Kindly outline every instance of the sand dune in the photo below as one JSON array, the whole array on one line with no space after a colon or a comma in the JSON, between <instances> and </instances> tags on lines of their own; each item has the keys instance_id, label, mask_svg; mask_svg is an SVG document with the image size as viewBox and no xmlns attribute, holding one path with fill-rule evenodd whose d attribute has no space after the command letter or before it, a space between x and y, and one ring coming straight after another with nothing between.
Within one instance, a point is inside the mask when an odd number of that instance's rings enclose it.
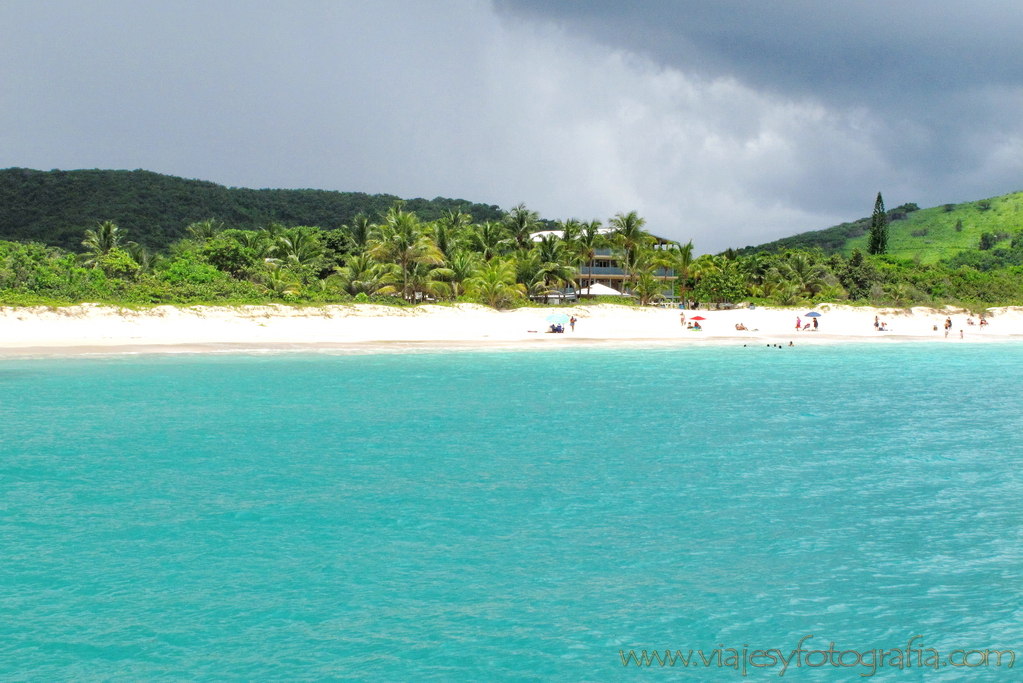
<instances>
[{"instance_id":1,"label":"sand dune","mask_svg":"<svg viewBox=\"0 0 1023 683\"><path fill-rule=\"evenodd\" d=\"M0 308L0 353L9 354L143 350L173 350L196 351L230 348L284 348L313 346L329 348L417 345L462 347L564 345L595 343L685 344L690 343L831 343L843 341L929 340L956 343L1023 338L1023 306L989 309L987 328L967 324L968 313L961 309L881 309L824 304L813 309L821 313L818 331L795 331L795 323L808 309L758 307L754 310L684 312L704 317L702 332L682 328L679 309L598 305L567 308L527 308L501 312L473 304L435 305L401 308L362 304L315 307L263 306L217 307L205 306L183 307L165 306L136 310L93 304L57 308L44 307ZM559 311L579 318L574 333L546 334L546 316ZM874 331L875 315L888 324L888 332ZM952 317L953 327L947 338L942 327L946 317ZM750 331L736 331L740 322Z\"/></svg>"}]
</instances>

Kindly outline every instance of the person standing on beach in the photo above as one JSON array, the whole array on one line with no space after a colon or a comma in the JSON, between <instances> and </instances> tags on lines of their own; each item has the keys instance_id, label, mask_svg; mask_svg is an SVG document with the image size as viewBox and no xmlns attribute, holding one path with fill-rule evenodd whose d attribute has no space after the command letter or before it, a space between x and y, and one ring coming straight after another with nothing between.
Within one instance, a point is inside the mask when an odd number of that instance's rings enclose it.
<instances>
[{"instance_id":1,"label":"person standing on beach","mask_svg":"<svg viewBox=\"0 0 1023 683\"><path fill-rule=\"evenodd\" d=\"M797 316L796 325L796 331L800 331L801 327L801 318Z\"/></svg>"},{"instance_id":2,"label":"person standing on beach","mask_svg":"<svg viewBox=\"0 0 1023 683\"><path fill-rule=\"evenodd\" d=\"M880 326L879 317L880 316L875 316L874 326L876 331L879 331Z\"/></svg>"},{"instance_id":3,"label":"person standing on beach","mask_svg":"<svg viewBox=\"0 0 1023 683\"><path fill-rule=\"evenodd\" d=\"M816 317L814 318L813 319L813 330L816 331L817 331L818 327L818 321Z\"/></svg>"},{"instance_id":4,"label":"person standing on beach","mask_svg":"<svg viewBox=\"0 0 1023 683\"><path fill-rule=\"evenodd\" d=\"M569 321L572 333L574 331L577 320L574 315L572 316L571 316Z\"/></svg>"},{"instance_id":5,"label":"person standing on beach","mask_svg":"<svg viewBox=\"0 0 1023 683\"><path fill-rule=\"evenodd\" d=\"M680 324L684 327L686 322L686 318L684 312L684 311L680 313Z\"/></svg>"}]
</instances>

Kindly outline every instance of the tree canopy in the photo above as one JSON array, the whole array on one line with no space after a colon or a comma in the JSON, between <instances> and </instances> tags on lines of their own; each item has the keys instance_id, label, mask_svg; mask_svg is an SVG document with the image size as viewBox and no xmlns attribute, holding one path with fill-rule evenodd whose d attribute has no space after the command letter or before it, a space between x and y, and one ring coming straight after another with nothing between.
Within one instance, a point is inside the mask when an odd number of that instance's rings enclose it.
<instances>
[{"instance_id":1,"label":"tree canopy","mask_svg":"<svg viewBox=\"0 0 1023 683\"><path fill-rule=\"evenodd\" d=\"M0 171L0 239L36 241L70 250L78 248L84 230L106 220L117 224L131 239L152 250L161 250L185 236L186 225L211 219L227 228L258 229L274 222L285 226L310 225L331 229L355 222L358 215L375 216L386 212L399 198L392 195L303 189L261 189L229 188L211 182L185 179L141 170L130 171L108 170L41 171L11 167ZM505 214L496 206L439 197L431 200L412 199L405 202L405 209L425 221L434 221L449 211L462 212L475 221L502 220Z\"/></svg>"}]
</instances>

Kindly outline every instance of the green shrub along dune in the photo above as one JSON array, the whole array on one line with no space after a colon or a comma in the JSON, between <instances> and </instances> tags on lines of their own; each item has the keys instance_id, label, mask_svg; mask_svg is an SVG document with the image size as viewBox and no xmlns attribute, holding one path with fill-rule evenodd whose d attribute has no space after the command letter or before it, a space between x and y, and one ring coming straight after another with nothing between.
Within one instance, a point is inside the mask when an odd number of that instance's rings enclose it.
<instances>
[{"instance_id":1,"label":"green shrub along dune","mask_svg":"<svg viewBox=\"0 0 1023 683\"><path fill-rule=\"evenodd\" d=\"M303 190L243 190L140 171L37 171L10 169L0 172L0 304L17 305L105 302L119 305L376 302L402 306L421 301L472 301L499 308L544 303L564 288L588 286L587 268L595 265L599 251L609 249L625 272L626 302L645 304L673 296L707 303L748 301L800 307L824 301L896 306L953 304L978 309L994 305L1023 305L1023 239L1020 228L1022 194L921 210L910 203L885 212L879 195L872 218L745 249L694 257L692 242L659 248L635 211L608 218L606 231L600 221L545 221L522 204L505 213L497 207L447 199L401 201L392 196ZM562 231L535 242L530 235L547 227Z\"/></svg>"}]
</instances>

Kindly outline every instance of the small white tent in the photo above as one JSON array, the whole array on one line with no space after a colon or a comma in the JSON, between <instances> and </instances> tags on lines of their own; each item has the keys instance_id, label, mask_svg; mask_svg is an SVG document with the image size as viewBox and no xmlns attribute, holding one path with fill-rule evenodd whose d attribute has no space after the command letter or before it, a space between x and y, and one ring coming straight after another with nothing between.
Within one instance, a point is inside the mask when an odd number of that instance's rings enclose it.
<instances>
[{"instance_id":1,"label":"small white tent","mask_svg":"<svg viewBox=\"0 0 1023 683\"><path fill-rule=\"evenodd\" d=\"M612 288L598 283L595 283L588 287L578 290L577 294L582 297L593 296L630 296Z\"/></svg>"}]
</instances>

